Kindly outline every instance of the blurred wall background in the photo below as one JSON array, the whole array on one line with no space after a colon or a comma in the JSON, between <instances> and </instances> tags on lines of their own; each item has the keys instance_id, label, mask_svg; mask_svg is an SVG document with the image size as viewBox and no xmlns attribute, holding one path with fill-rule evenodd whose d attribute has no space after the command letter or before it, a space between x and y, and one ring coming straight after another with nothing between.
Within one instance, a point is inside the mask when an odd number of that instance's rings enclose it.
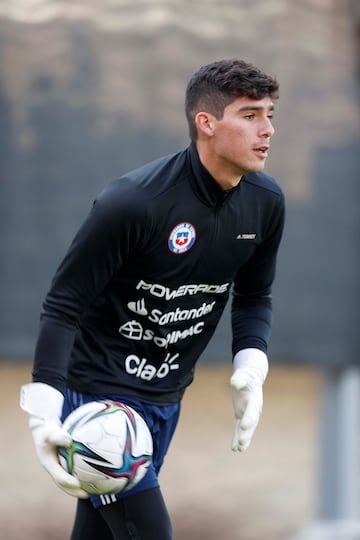
<instances>
[{"instance_id":1,"label":"blurred wall background","mask_svg":"<svg viewBox=\"0 0 360 540\"><path fill-rule=\"evenodd\" d=\"M359 362L359 239L360 225L359 196L359 1L347 0L271 0L255 2L248 0L154 0L90 1L2 0L0 8L0 358L26 359L32 357L41 304L54 272L74 234L90 208L95 195L110 180L155 157L188 145L187 128L183 111L184 91L189 77L200 65L226 57L240 57L257 65L280 80L281 96L276 106L275 135L266 171L278 178L287 196L287 225L279 259L277 281L275 287L275 317L271 353L275 361L334 364ZM227 311L211 344L204 354L204 361L229 359L231 353Z\"/></svg>"}]
</instances>

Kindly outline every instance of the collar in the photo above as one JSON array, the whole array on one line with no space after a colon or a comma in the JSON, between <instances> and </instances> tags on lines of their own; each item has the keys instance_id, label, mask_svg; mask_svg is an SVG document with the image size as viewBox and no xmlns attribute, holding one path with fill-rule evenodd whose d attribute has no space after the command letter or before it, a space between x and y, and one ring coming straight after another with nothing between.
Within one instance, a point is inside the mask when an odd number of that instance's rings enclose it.
<instances>
[{"instance_id":1,"label":"collar","mask_svg":"<svg viewBox=\"0 0 360 540\"><path fill-rule=\"evenodd\" d=\"M214 207L223 204L228 197L235 191L239 190L240 183L232 189L226 190L222 188L203 165L200 160L195 143L192 142L188 148L188 157L193 175L189 178L194 192L201 201L208 206Z\"/></svg>"}]
</instances>

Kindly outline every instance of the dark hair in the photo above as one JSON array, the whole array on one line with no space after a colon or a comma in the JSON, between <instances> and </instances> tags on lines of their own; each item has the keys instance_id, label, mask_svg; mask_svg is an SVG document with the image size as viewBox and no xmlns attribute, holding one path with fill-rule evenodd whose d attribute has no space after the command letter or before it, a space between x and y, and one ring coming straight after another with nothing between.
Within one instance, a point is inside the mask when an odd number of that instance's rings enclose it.
<instances>
[{"instance_id":1,"label":"dark hair","mask_svg":"<svg viewBox=\"0 0 360 540\"><path fill-rule=\"evenodd\" d=\"M191 140L195 141L197 137L197 130L195 124L195 117L198 112L205 111L214 115L219 121L222 117L225 107L240 97L247 97L258 101L269 95L273 99L277 99L279 86L277 81L251 64L242 60L232 59L218 61L202 66L191 78L186 88L185 111L189 127L189 133Z\"/></svg>"}]
</instances>

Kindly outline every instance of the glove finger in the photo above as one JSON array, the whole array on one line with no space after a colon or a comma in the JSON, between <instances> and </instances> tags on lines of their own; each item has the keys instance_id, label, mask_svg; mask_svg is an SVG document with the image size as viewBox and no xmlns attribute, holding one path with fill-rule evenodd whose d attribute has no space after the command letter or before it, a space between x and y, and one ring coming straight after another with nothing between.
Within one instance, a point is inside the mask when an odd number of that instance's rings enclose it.
<instances>
[{"instance_id":1,"label":"glove finger","mask_svg":"<svg viewBox=\"0 0 360 540\"><path fill-rule=\"evenodd\" d=\"M247 430L242 429L240 420L237 420L231 444L231 448L234 452L237 451L243 452L249 447L252 437L255 431L256 425L251 429L245 429Z\"/></svg>"},{"instance_id":2,"label":"glove finger","mask_svg":"<svg viewBox=\"0 0 360 540\"><path fill-rule=\"evenodd\" d=\"M83 499L85 499L89 498L89 494L81 488L75 488L64 487L63 485L56 483L58 486L60 488L66 493L71 496Z\"/></svg>"},{"instance_id":3,"label":"glove finger","mask_svg":"<svg viewBox=\"0 0 360 540\"><path fill-rule=\"evenodd\" d=\"M80 498L88 498L89 494L80 487L80 483L78 479L69 474L58 464L51 463L51 470L47 469L49 473L52 477L55 483L64 491L68 494Z\"/></svg>"},{"instance_id":4,"label":"glove finger","mask_svg":"<svg viewBox=\"0 0 360 540\"><path fill-rule=\"evenodd\" d=\"M242 430L246 430L255 429L258 423L260 418L261 410L258 405L252 405L249 403L240 421L240 425Z\"/></svg>"},{"instance_id":5,"label":"glove finger","mask_svg":"<svg viewBox=\"0 0 360 540\"><path fill-rule=\"evenodd\" d=\"M78 479L71 475L67 472L63 468L58 462L56 452L50 451L42 452L41 456L41 462L44 467L47 471L52 477L56 484L65 488L76 489L80 488L80 483Z\"/></svg>"},{"instance_id":6,"label":"glove finger","mask_svg":"<svg viewBox=\"0 0 360 540\"><path fill-rule=\"evenodd\" d=\"M80 483L78 479L73 476L69 474L57 463L51 463L51 470L47 469L49 473L52 477L55 483L64 491L68 494L80 498L88 498L89 494L80 487Z\"/></svg>"},{"instance_id":7,"label":"glove finger","mask_svg":"<svg viewBox=\"0 0 360 540\"><path fill-rule=\"evenodd\" d=\"M79 480L73 476L69 474L58 464L53 464L51 471L48 471L54 479L56 483L60 485L65 488L79 488L80 484Z\"/></svg>"},{"instance_id":8,"label":"glove finger","mask_svg":"<svg viewBox=\"0 0 360 540\"><path fill-rule=\"evenodd\" d=\"M243 372L240 371L236 371L232 376L230 380L230 383L232 387L236 390L240 390L245 388L249 384L250 380L249 376Z\"/></svg>"},{"instance_id":9,"label":"glove finger","mask_svg":"<svg viewBox=\"0 0 360 540\"><path fill-rule=\"evenodd\" d=\"M67 448L71 446L72 441L72 437L69 433L59 426L58 428L55 428L51 430L48 434L46 438L46 441L50 444L54 446L62 446Z\"/></svg>"},{"instance_id":10,"label":"glove finger","mask_svg":"<svg viewBox=\"0 0 360 540\"><path fill-rule=\"evenodd\" d=\"M239 421L237 421L236 424L233 435L231 443L231 448L234 452L239 450L239 440L238 429L238 425Z\"/></svg>"},{"instance_id":11,"label":"glove finger","mask_svg":"<svg viewBox=\"0 0 360 540\"><path fill-rule=\"evenodd\" d=\"M80 499L87 499L89 498L89 494L84 490L80 487L73 486L73 487L58 482L53 478L57 486L64 491L69 495L73 497L77 497Z\"/></svg>"},{"instance_id":12,"label":"glove finger","mask_svg":"<svg viewBox=\"0 0 360 540\"><path fill-rule=\"evenodd\" d=\"M244 408L242 416L237 416L241 421L241 429L246 430L252 428L252 426L256 427L259 421L262 410L263 400L262 391L261 389L248 394L248 398L246 403L246 407Z\"/></svg>"}]
</instances>

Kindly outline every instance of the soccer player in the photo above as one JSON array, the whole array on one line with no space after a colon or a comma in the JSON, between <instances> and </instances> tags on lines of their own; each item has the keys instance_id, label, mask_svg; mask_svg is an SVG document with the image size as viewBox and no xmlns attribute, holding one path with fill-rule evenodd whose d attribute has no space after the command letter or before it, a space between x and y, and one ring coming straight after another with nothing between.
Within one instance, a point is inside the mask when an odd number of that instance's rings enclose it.
<instances>
[{"instance_id":1,"label":"soccer player","mask_svg":"<svg viewBox=\"0 0 360 540\"><path fill-rule=\"evenodd\" d=\"M235 419L232 451L243 451L249 446L262 410L262 387L268 371L267 347L270 333L272 308L271 291L274 278L277 253L284 225L284 196L276 181L263 171L274 129L272 123L274 101L278 96L278 82L246 61L233 59L213 62L200 68L190 79L186 92L186 114L191 142L187 148L147 164L110 183L99 195L58 269L43 304L33 370L33 382L22 387L21 407L31 415L29 422L39 459L59 487L79 499L71 540L170 540L172 536L171 522L159 487L158 474L175 429L184 392L193 379L196 362L213 334L231 292L233 372L230 383ZM80 487L77 479L67 474L57 462L56 445L69 446L71 439L62 427L61 420L78 406L100 398L116 399L132 407L143 416L152 434L154 445L153 462L142 481L129 491L109 496L88 496Z\"/></svg>"}]
</instances>

